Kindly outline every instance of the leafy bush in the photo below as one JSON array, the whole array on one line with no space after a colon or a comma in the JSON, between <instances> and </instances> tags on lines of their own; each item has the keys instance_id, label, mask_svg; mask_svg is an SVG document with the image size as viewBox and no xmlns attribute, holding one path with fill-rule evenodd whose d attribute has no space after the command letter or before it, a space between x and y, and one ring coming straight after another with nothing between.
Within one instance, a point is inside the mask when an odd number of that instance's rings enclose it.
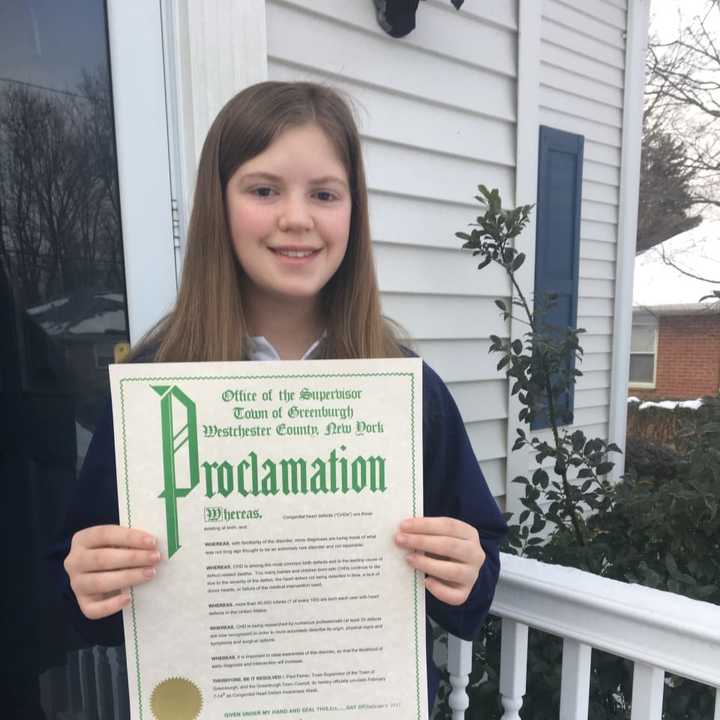
<instances>
[{"instance_id":1,"label":"leafy bush","mask_svg":"<svg viewBox=\"0 0 720 720\"><path fill-rule=\"evenodd\" d=\"M624 482L617 486L613 511L592 519L592 526L606 537L609 564L605 572L606 576L682 594L692 598L720 604L720 399L709 397L684 425L681 436L688 450L682 456L646 443L628 446L632 456Z\"/></svg>"},{"instance_id":2,"label":"leafy bush","mask_svg":"<svg viewBox=\"0 0 720 720\"><path fill-rule=\"evenodd\" d=\"M627 440L645 440L651 443L674 449L679 452L685 452L687 449L682 430L693 424L697 416L697 409L681 405L671 408L656 404L647 406L639 402L630 401L627 405Z\"/></svg>"},{"instance_id":3,"label":"leafy bush","mask_svg":"<svg viewBox=\"0 0 720 720\"><path fill-rule=\"evenodd\" d=\"M643 477L653 477L657 479L668 479L676 476L681 458L680 454L666 447L642 438L628 438L626 442L625 457L625 475L633 473Z\"/></svg>"},{"instance_id":4,"label":"leafy bush","mask_svg":"<svg viewBox=\"0 0 720 720\"><path fill-rule=\"evenodd\" d=\"M528 423L544 408L551 420L552 443L529 437L521 428L513 450L530 447L539 466L531 476L513 479L524 486L523 510L511 529L504 551L552 563L579 568L609 578L636 583L720 604L720 399L708 398L698 411L682 414L676 446L684 449L682 454L640 439L628 444L624 480L613 487L604 477L613 466L606 454L620 450L615 446L562 428L554 406L580 373L567 365L568 354L582 357L578 329L552 329L549 334L531 310L513 275L525 258L509 243L521 234L531 207L503 210L498 192L481 186L479 200L486 210L471 234L457 233L481 258L480 269L495 261L507 271L518 298L509 307L502 301L496 301L506 320L518 306L525 313L529 330L522 340L492 338L490 350L502 354L498 369L504 369L523 405L519 419ZM527 690L521 714L524 720L548 720L558 716L562 649L561 639L530 629ZM589 720L629 720L632 691L632 663L593 649ZM502 717L499 695L500 620L491 616L474 646L474 662L469 686L471 719L498 720ZM701 720L712 717L715 691L682 678L667 678L662 716L667 720ZM443 683L435 716L439 720L451 717L447 701L449 686Z\"/></svg>"},{"instance_id":5,"label":"leafy bush","mask_svg":"<svg viewBox=\"0 0 720 720\"><path fill-rule=\"evenodd\" d=\"M576 545L569 534L558 533L532 552L541 561L586 569L593 568L602 576L677 593L720 605L720 463L709 473L707 456L720 454L720 437L715 430L715 422L720 416L720 401L714 401L692 435L687 435L690 451L682 457L647 443L629 445L626 478L615 487L614 501L610 509L598 512L587 521L588 540L585 546ZM527 692L521 714L524 720L558 718L562 645L560 639L531 629L529 638ZM632 691L632 663L593 649L589 720L629 720ZM502 716L499 697L500 620L491 616L474 648L474 662L469 690L473 719L499 720ZM713 717L715 694L711 688L672 675L666 682L663 716L666 720L708 720ZM451 718L443 704L437 718Z\"/></svg>"}]
</instances>

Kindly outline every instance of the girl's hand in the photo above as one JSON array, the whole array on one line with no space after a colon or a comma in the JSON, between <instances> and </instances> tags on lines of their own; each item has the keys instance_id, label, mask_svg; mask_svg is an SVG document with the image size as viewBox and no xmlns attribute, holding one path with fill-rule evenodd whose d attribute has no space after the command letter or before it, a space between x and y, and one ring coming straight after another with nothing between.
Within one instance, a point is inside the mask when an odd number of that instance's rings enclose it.
<instances>
[{"instance_id":1,"label":"girl's hand","mask_svg":"<svg viewBox=\"0 0 720 720\"><path fill-rule=\"evenodd\" d=\"M395 537L396 544L411 551L406 557L407 562L414 568L426 573L425 586L430 593L438 599L450 605L460 605L465 602L473 587L486 557L476 529L472 526L459 520L446 517L408 518L400 524L400 530Z\"/></svg>"},{"instance_id":2,"label":"girl's hand","mask_svg":"<svg viewBox=\"0 0 720 720\"><path fill-rule=\"evenodd\" d=\"M63 563L81 610L88 619L100 619L118 612L130 601L129 588L154 578L160 557L155 538L141 530L113 525L91 527L77 532L73 536L70 550Z\"/></svg>"}]
</instances>

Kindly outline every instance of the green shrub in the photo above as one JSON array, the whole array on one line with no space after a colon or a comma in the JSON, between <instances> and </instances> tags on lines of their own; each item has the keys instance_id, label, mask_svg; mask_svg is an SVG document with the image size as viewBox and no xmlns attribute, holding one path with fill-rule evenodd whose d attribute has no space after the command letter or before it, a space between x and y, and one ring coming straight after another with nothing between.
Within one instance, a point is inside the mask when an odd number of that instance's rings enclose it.
<instances>
[{"instance_id":1,"label":"green shrub","mask_svg":"<svg viewBox=\"0 0 720 720\"><path fill-rule=\"evenodd\" d=\"M675 477L682 458L680 454L664 446L659 445L643 438L628 438L626 442L625 457L625 475L634 472L639 476L652 477L659 479L664 479Z\"/></svg>"},{"instance_id":2,"label":"green shrub","mask_svg":"<svg viewBox=\"0 0 720 720\"><path fill-rule=\"evenodd\" d=\"M716 473L707 472L707 457L720 452L720 438L713 423L720 414L720 402L716 402L701 414L687 438L690 449L686 456L678 456L661 447L635 443L628 447L628 474L617 487L611 510L595 514L588 522L588 543L584 546L575 545L570 534L557 534L534 552L541 561L582 568L600 567L599 575L677 593L720 605L720 479ZM560 639L531 629L529 638L527 694L521 715L526 720L544 720L558 717L562 647ZM589 720L628 720L632 688L632 663L593 649ZM491 617L475 645L473 672L470 685L471 718L497 720L501 718L498 681L500 634L500 620ZM716 696L712 689L679 677L670 677L666 686L663 716L667 720L711 720ZM438 718L451 718L448 710L442 707Z\"/></svg>"},{"instance_id":3,"label":"green shrub","mask_svg":"<svg viewBox=\"0 0 720 720\"><path fill-rule=\"evenodd\" d=\"M548 335L540 318L536 318L514 277L525 257L510 243L521 234L532 208L503 209L498 192L479 185L481 196L477 197L486 210L471 233L456 233L481 258L480 269L494 262L507 272L518 297L511 305L496 301L506 320L520 308L530 329L521 340L491 338L490 350L501 354L498 370L504 368L523 407L519 419L528 422L547 407L554 441L542 442L519 429L514 450L530 446L539 466L531 476L513 479L524 486L523 509L515 523L510 522L510 533L504 551L551 563L579 568L602 576L682 594L697 599L720 604L720 399L708 398L698 410L679 413L676 448L682 448L682 454L640 439L628 444L625 479L613 487L604 476L614 467L606 455L619 449L599 439L587 439L582 432L563 429L556 402L581 374L566 363L570 354L581 360L580 329L555 329ZM529 636L527 690L521 715L524 720L548 720L558 717L562 650L562 640L531 629ZM632 663L593 649L590 692L589 720L629 720L632 691ZM499 695L500 620L491 617L474 646L474 663L470 681L471 719L498 720L502 717ZM715 701L715 690L678 677L667 678L662 717L668 720L711 720ZM439 720L451 717L447 703L448 685L442 685L436 715ZM542 467L549 459L553 464L548 472Z\"/></svg>"}]
</instances>

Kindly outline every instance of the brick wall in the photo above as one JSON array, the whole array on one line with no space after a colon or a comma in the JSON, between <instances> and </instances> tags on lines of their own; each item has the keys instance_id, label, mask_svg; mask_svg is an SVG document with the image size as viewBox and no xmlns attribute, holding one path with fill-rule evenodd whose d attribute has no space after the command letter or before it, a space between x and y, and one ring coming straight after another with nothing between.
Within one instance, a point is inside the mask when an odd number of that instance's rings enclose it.
<instances>
[{"instance_id":1,"label":"brick wall","mask_svg":"<svg viewBox=\"0 0 720 720\"><path fill-rule=\"evenodd\" d=\"M659 325L656 383L655 390L630 388L629 394L644 399L669 399L680 400L693 399L707 395L716 395L720 387L720 314L708 314L681 316L662 316L658 319Z\"/></svg>"}]
</instances>

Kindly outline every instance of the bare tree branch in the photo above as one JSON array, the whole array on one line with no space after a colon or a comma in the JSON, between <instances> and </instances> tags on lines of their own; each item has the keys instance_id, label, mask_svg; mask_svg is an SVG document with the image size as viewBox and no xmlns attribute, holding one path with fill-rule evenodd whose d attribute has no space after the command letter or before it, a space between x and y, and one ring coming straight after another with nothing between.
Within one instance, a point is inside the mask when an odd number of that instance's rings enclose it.
<instances>
[{"instance_id":1,"label":"bare tree branch","mask_svg":"<svg viewBox=\"0 0 720 720\"><path fill-rule=\"evenodd\" d=\"M666 249L660 244L659 249L663 263L671 267L683 275L695 279L713 284L720 284L720 280L715 280L700 276L683 269L667 256Z\"/></svg>"},{"instance_id":2,"label":"bare tree branch","mask_svg":"<svg viewBox=\"0 0 720 720\"><path fill-rule=\"evenodd\" d=\"M684 25L679 14L676 38L668 42L660 42L657 37L651 37L647 59L647 79L644 125L640 220L645 220L645 226L639 223L638 252L699 223L699 219L689 214L693 210L720 207L720 39L717 32L720 27L720 0L707 0L703 10Z\"/></svg>"}]
</instances>

